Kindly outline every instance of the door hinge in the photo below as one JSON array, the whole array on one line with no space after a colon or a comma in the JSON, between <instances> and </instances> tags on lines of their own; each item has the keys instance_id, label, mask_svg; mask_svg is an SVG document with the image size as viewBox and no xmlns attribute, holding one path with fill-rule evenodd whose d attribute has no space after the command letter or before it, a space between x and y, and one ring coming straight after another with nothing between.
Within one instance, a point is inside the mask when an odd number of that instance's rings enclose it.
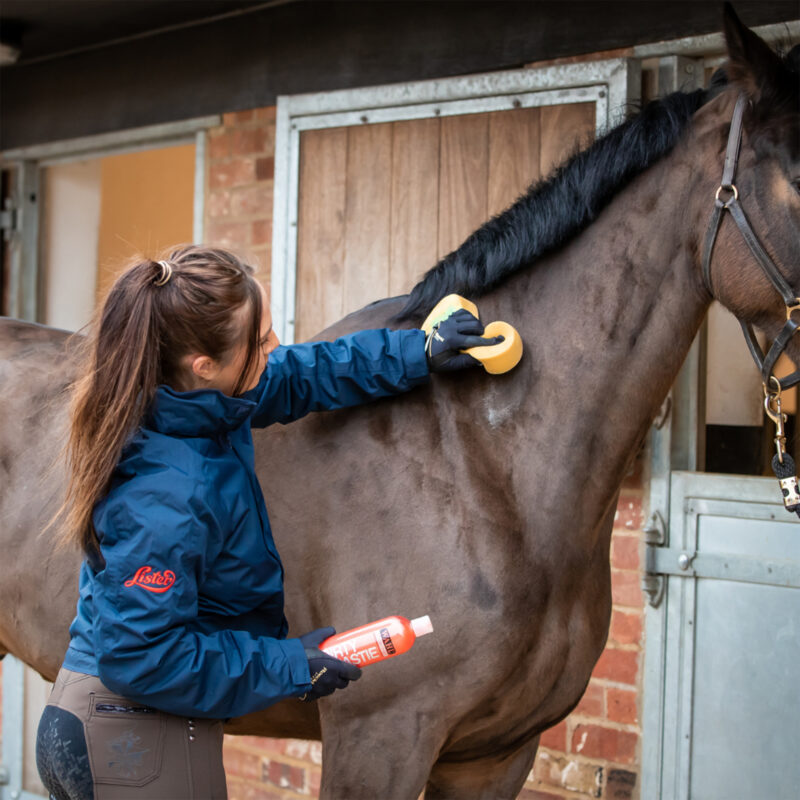
<instances>
[{"instance_id":1,"label":"door hinge","mask_svg":"<svg viewBox=\"0 0 800 800\"><path fill-rule=\"evenodd\" d=\"M0 786L4 786L10 784L10 774L8 768L4 765L0 763Z\"/></svg>"}]
</instances>

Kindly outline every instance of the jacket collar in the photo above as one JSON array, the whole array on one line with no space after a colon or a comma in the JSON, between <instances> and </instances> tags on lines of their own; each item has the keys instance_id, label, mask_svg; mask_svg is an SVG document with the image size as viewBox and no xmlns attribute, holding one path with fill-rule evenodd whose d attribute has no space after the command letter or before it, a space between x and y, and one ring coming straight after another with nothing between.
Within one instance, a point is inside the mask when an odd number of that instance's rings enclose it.
<instances>
[{"instance_id":1,"label":"jacket collar","mask_svg":"<svg viewBox=\"0 0 800 800\"><path fill-rule=\"evenodd\" d=\"M252 399L248 399L251 393L246 393L247 396L231 397L216 389L203 389L181 392L163 384L158 386L153 401L144 419L144 427L169 435L209 437L238 428L254 411L256 404Z\"/></svg>"}]
</instances>

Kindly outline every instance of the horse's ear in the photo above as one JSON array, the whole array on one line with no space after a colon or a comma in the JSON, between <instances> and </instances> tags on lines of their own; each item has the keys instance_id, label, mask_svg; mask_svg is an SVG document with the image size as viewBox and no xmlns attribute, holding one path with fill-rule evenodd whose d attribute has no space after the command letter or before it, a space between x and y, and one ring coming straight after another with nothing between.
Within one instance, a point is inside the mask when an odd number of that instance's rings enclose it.
<instances>
[{"instance_id":1,"label":"horse's ear","mask_svg":"<svg viewBox=\"0 0 800 800\"><path fill-rule=\"evenodd\" d=\"M769 100L770 95L780 83L783 67L779 58L764 41L742 23L730 2L724 4L724 30L729 59L727 71L730 81L738 85L755 104Z\"/></svg>"}]
</instances>

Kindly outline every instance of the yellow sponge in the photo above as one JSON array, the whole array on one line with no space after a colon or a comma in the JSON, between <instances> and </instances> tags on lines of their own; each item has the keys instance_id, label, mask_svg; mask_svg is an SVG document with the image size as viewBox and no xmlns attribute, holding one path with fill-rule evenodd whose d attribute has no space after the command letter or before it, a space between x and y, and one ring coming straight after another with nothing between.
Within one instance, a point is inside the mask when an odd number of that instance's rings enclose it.
<instances>
[{"instance_id":1,"label":"yellow sponge","mask_svg":"<svg viewBox=\"0 0 800 800\"><path fill-rule=\"evenodd\" d=\"M469 348L464 351L481 362L488 373L499 374L512 370L519 362L523 351L522 340L515 328L506 322L496 321L486 325L483 336L489 338L503 335L504 341L497 344ZM422 328L428 336L436 324L443 321L460 309L466 309L476 317L480 317L475 304L456 294L451 294L440 300L423 323Z\"/></svg>"}]
</instances>

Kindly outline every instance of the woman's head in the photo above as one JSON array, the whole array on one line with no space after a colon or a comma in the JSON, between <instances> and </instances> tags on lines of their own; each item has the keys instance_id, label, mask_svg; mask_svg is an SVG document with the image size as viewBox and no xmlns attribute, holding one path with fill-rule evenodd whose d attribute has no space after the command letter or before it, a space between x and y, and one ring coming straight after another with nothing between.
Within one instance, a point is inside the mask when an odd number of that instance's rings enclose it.
<instances>
[{"instance_id":1,"label":"woman's head","mask_svg":"<svg viewBox=\"0 0 800 800\"><path fill-rule=\"evenodd\" d=\"M98 379L116 374L123 379L119 365L127 363L131 379L137 372L141 387L149 396L158 384L164 383L179 391L201 388L220 388L228 394L238 394L250 388L262 350L263 324L269 325L270 317L263 288L255 279L253 268L228 251L197 246L185 246L171 251L160 261L145 259L131 266L113 284L103 304L96 333Z\"/></svg>"},{"instance_id":2,"label":"woman's head","mask_svg":"<svg viewBox=\"0 0 800 800\"><path fill-rule=\"evenodd\" d=\"M210 388L235 396L255 386L271 350L279 343L272 329L264 288L255 280L253 267L226 250L190 245L172 249L159 260L141 259L118 276L95 316L86 343L85 366L74 387L67 455L69 482L66 500L58 515L67 510L63 540L80 543L87 552L99 547L90 521L94 504L103 496L127 438L135 431L161 383L179 391Z\"/></svg>"}]
</instances>

